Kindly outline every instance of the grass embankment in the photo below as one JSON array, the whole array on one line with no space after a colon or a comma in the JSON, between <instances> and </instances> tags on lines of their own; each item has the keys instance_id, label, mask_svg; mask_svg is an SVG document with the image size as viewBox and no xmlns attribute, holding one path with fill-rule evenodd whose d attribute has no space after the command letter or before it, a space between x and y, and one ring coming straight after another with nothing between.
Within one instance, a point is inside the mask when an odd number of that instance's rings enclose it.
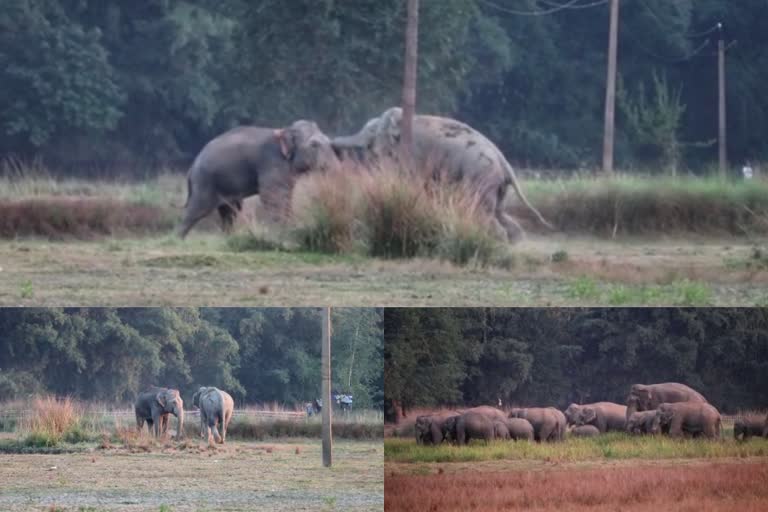
<instances>
[{"instance_id":1,"label":"grass embankment","mask_svg":"<svg viewBox=\"0 0 768 512\"><path fill-rule=\"evenodd\" d=\"M605 460L638 459L710 458L733 457L768 456L768 439L754 438L746 442L738 442L733 439L732 431L724 431L722 440L686 439L674 439L662 436L631 436L619 433L612 433L592 438L570 438L558 443L499 442L485 443L472 443L468 446L457 446L446 444L435 446L417 445L414 440L396 439L385 439L385 460L389 462L422 463L468 462L497 460L524 460L556 462L596 461Z\"/></svg>"}]
</instances>

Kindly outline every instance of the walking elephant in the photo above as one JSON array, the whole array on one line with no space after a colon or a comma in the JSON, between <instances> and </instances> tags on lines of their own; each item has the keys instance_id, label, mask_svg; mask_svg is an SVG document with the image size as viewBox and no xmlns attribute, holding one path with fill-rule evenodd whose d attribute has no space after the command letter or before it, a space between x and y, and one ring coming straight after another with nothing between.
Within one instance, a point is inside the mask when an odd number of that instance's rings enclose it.
<instances>
[{"instance_id":1,"label":"walking elephant","mask_svg":"<svg viewBox=\"0 0 768 512\"><path fill-rule=\"evenodd\" d=\"M214 210L218 210L223 230L229 231L246 197L258 194L265 209L276 219L284 216L290 205L290 198L294 182L298 175L312 169L322 170L331 168L339 162L330 144L330 140L313 121L299 120L287 128L275 129L252 126L236 127L218 136L206 144L197 156L187 174L188 195L183 219L178 232L183 239L195 224Z\"/></svg>"},{"instance_id":2,"label":"walking elephant","mask_svg":"<svg viewBox=\"0 0 768 512\"><path fill-rule=\"evenodd\" d=\"M494 421L484 414L476 412L465 412L455 420L456 442L460 445L467 444L473 439L478 439L488 441L494 440Z\"/></svg>"},{"instance_id":3,"label":"walking elephant","mask_svg":"<svg viewBox=\"0 0 768 512\"><path fill-rule=\"evenodd\" d=\"M416 172L423 172L430 179L466 186L478 195L483 209L492 220L493 226L500 237L513 241L523 238L524 233L519 224L505 212L503 203L510 185L520 200L545 227L553 228L526 198L511 166L499 149L486 137L469 126L453 119L426 115L416 115L413 119L413 155ZM363 128L355 135L334 138L331 145L338 150L353 149L363 152L366 160L396 159L399 153L402 111L399 107L393 107L367 122Z\"/></svg>"},{"instance_id":4,"label":"walking elephant","mask_svg":"<svg viewBox=\"0 0 768 512\"><path fill-rule=\"evenodd\" d=\"M514 408L510 410L509 417L527 419L531 424L534 431L534 439L539 442L558 441L564 439L566 424L566 420L564 414L560 411L552 407L544 408Z\"/></svg>"},{"instance_id":5,"label":"walking elephant","mask_svg":"<svg viewBox=\"0 0 768 512\"><path fill-rule=\"evenodd\" d=\"M184 436L184 420L183 401L178 390L165 388L153 388L139 395L135 404L135 415L138 429L140 431L146 421L149 432L158 437L165 433L167 427L168 415L172 414L177 417L177 431L176 438L181 440Z\"/></svg>"},{"instance_id":6,"label":"walking elephant","mask_svg":"<svg viewBox=\"0 0 768 512\"><path fill-rule=\"evenodd\" d=\"M745 441L753 436L760 437L764 436L765 424L765 420L761 417L750 415L751 416L742 417L736 420L734 424L734 438L737 440Z\"/></svg>"},{"instance_id":7,"label":"walking elephant","mask_svg":"<svg viewBox=\"0 0 768 512\"><path fill-rule=\"evenodd\" d=\"M200 434L202 438L207 439L210 445L212 437L215 442L222 444L225 443L228 426L233 416L234 402L231 396L226 392L214 387L200 387L193 396L193 406L197 407L200 411ZM222 429L220 434L217 425Z\"/></svg>"},{"instance_id":8,"label":"walking elephant","mask_svg":"<svg viewBox=\"0 0 768 512\"><path fill-rule=\"evenodd\" d=\"M721 431L721 417L716 408L706 402L696 401L689 402L661 403L656 410L652 431L656 432L668 430L669 437L681 437L687 434L696 437L701 435L710 438L719 438Z\"/></svg>"},{"instance_id":9,"label":"walking elephant","mask_svg":"<svg viewBox=\"0 0 768 512\"><path fill-rule=\"evenodd\" d=\"M581 405L577 404L570 404L564 414L569 425L593 425L602 433L610 431L625 431L627 417L626 412L626 406L610 402L598 402L594 403Z\"/></svg>"},{"instance_id":10,"label":"walking elephant","mask_svg":"<svg viewBox=\"0 0 768 512\"><path fill-rule=\"evenodd\" d=\"M507 428L510 434L510 438L515 441L519 440L534 441L534 428L528 420L520 418L508 418L506 421Z\"/></svg>"},{"instance_id":11,"label":"walking elephant","mask_svg":"<svg viewBox=\"0 0 768 512\"><path fill-rule=\"evenodd\" d=\"M634 412L641 411L656 410L661 403L694 402L702 402L707 403L707 400L699 393L686 385L678 383L662 383L648 385L636 384L631 387L627 401L626 418L629 418Z\"/></svg>"},{"instance_id":12,"label":"walking elephant","mask_svg":"<svg viewBox=\"0 0 768 512\"><path fill-rule=\"evenodd\" d=\"M596 426L589 424L584 424L575 427L571 430L571 434L575 437L594 437L600 435L601 431Z\"/></svg>"},{"instance_id":13,"label":"walking elephant","mask_svg":"<svg viewBox=\"0 0 768 512\"><path fill-rule=\"evenodd\" d=\"M627 420L626 425L626 432L634 435L649 434L655 434L659 432L653 432L653 425L656 414L656 410L652 410L648 411L641 411L633 413Z\"/></svg>"}]
</instances>

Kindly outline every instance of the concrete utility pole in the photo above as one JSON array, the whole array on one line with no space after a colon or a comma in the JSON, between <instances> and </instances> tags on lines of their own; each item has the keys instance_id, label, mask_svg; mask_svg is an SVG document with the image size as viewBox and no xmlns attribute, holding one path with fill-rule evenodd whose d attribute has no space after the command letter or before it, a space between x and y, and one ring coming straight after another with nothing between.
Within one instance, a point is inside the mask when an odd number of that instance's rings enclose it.
<instances>
[{"instance_id":1,"label":"concrete utility pole","mask_svg":"<svg viewBox=\"0 0 768 512\"><path fill-rule=\"evenodd\" d=\"M610 0L610 17L609 38L605 106L604 132L603 151L603 172L609 175L613 175L614 132L615 122L616 71L617 73L617 47L619 4L619 0Z\"/></svg>"},{"instance_id":2,"label":"concrete utility pole","mask_svg":"<svg viewBox=\"0 0 768 512\"><path fill-rule=\"evenodd\" d=\"M726 177L727 165L726 128L726 106L725 83L725 46L723 36L722 23L718 23L719 38L718 45L718 126L719 158L719 171L720 177L724 179Z\"/></svg>"},{"instance_id":3,"label":"concrete utility pole","mask_svg":"<svg viewBox=\"0 0 768 512\"><path fill-rule=\"evenodd\" d=\"M332 410L331 387L331 318L330 307L322 308L321 318L322 330L322 348L321 352L322 364L322 459L324 467L330 467L332 464Z\"/></svg>"},{"instance_id":4,"label":"concrete utility pole","mask_svg":"<svg viewBox=\"0 0 768 512\"><path fill-rule=\"evenodd\" d=\"M401 122L401 150L407 164L410 164L413 147L412 127L416 101L417 63L418 49L418 20L419 0L407 0L407 22L405 36L404 77L402 95L402 104L403 114Z\"/></svg>"}]
</instances>

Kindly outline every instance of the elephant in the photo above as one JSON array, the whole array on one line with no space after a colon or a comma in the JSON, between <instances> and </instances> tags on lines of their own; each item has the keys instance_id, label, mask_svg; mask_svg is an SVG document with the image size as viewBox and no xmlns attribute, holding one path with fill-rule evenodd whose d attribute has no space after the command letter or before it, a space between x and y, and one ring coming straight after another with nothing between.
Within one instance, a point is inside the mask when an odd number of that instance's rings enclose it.
<instances>
[{"instance_id":1,"label":"elephant","mask_svg":"<svg viewBox=\"0 0 768 512\"><path fill-rule=\"evenodd\" d=\"M418 416L415 425L415 433L417 444L439 444L445 439L445 432L444 427L445 423L449 418L457 416L457 413L453 411L434 414Z\"/></svg>"},{"instance_id":2,"label":"elephant","mask_svg":"<svg viewBox=\"0 0 768 512\"><path fill-rule=\"evenodd\" d=\"M523 238L524 233L520 225L505 212L503 204L509 185L513 188L520 200L545 227L554 228L526 198L511 166L499 149L488 138L469 126L454 119L427 115L416 115L413 119L413 156L416 169L427 174L432 180L462 185L478 195L483 210L489 215L494 229L499 237L513 242ZM379 116L369 120L357 134L332 138L332 145L339 153L351 149L362 152L365 160L374 162L383 159L396 159L399 152L402 112L400 107L391 107Z\"/></svg>"},{"instance_id":3,"label":"elephant","mask_svg":"<svg viewBox=\"0 0 768 512\"><path fill-rule=\"evenodd\" d=\"M629 418L634 412L652 410L657 409L660 403L673 403L690 401L707 403L707 400L699 393L686 385L678 383L661 383L652 385L635 384L631 387L627 402L626 418Z\"/></svg>"},{"instance_id":4,"label":"elephant","mask_svg":"<svg viewBox=\"0 0 768 512\"><path fill-rule=\"evenodd\" d=\"M610 402L598 402L594 403L581 405L577 404L570 404L564 414L569 425L593 425L598 428L599 432L604 433L610 431L624 431L626 423L626 406Z\"/></svg>"},{"instance_id":5,"label":"elephant","mask_svg":"<svg viewBox=\"0 0 768 512\"><path fill-rule=\"evenodd\" d=\"M741 440L745 441L754 436L760 437L764 436L765 425L765 421L762 417L752 416L745 416L747 417L742 417L736 420L734 424L734 438L737 440Z\"/></svg>"},{"instance_id":6,"label":"elephant","mask_svg":"<svg viewBox=\"0 0 768 512\"><path fill-rule=\"evenodd\" d=\"M626 432L634 435L641 434L654 434L659 432L653 432L653 425L656 414L656 410L652 410L648 411L641 411L633 413L627 420L626 425Z\"/></svg>"},{"instance_id":7,"label":"elephant","mask_svg":"<svg viewBox=\"0 0 768 512\"><path fill-rule=\"evenodd\" d=\"M534 441L534 428L528 420L520 418L507 418L506 425L510 435L510 438L515 441L519 440Z\"/></svg>"},{"instance_id":8,"label":"elephant","mask_svg":"<svg viewBox=\"0 0 768 512\"><path fill-rule=\"evenodd\" d=\"M764 438L768 438L768 416L767 414L764 425L763 436Z\"/></svg>"},{"instance_id":9,"label":"elephant","mask_svg":"<svg viewBox=\"0 0 768 512\"><path fill-rule=\"evenodd\" d=\"M563 413L553 407L548 407L544 408L514 408L509 411L509 418L520 418L528 420L534 428L534 438L537 442L558 441L564 439L566 424L566 419Z\"/></svg>"},{"instance_id":10,"label":"elephant","mask_svg":"<svg viewBox=\"0 0 768 512\"><path fill-rule=\"evenodd\" d=\"M601 431L595 426L591 424L583 424L573 428L571 431L571 435L575 437L594 437L600 435Z\"/></svg>"},{"instance_id":11,"label":"elephant","mask_svg":"<svg viewBox=\"0 0 768 512\"><path fill-rule=\"evenodd\" d=\"M135 413L138 431L142 428L146 421L149 432L159 437L167 431L168 415L172 414L177 417L177 439L182 439L184 435L184 418L183 401L178 390L154 387L138 395L135 405Z\"/></svg>"},{"instance_id":12,"label":"elephant","mask_svg":"<svg viewBox=\"0 0 768 512\"><path fill-rule=\"evenodd\" d=\"M721 431L721 417L717 409L708 403L699 401L687 401L689 402L661 403L656 410L652 431L657 432L667 430L670 437L681 437L687 434L696 437L700 435L710 438L719 438Z\"/></svg>"},{"instance_id":13,"label":"elephant","mask_svg":"<svg viewBox=\"0 0 768 512\"><path fill-rule=\"evenodd\" d=\"M214 387L200 387L197 392L193 395L193 406L197 407L200 411L200 415L201 437L208 440L210 445L212 437L218 443L225 444L227 429L232 418L234 409L234 402L231 396L226 392ZM221 434L217 428L218 424L221 428Z\"/></svg>"},{"instance_id":14,"label":"elephant","mask_svg":"<svg viewBox=\"0 0 768 512\"><path fill-rule=\"evenodd\" d=\"M506 423L502 421L493 421L494 433L494 439L507 440L511 440L511 434Z\"/></svg>"},{"instance_id":15,"label":"elephant","mask_svg":"<svg viewBox=\"0 0 768 512\"><path fill-rule=\"evenodd\" d=\"M179 236L183 239L195 224L214 210L218 210L223 230L227 232L232 228L235 218L242 208L242 202L247 197L258 194L264 207L276 218L284 216L290 204L290 197L295 179L310 170L329 170L340 162L330 144L330 140L313 121L297 120L287 128L275 129L253 126L240 126L223 133L207 143L195 159L187 174L188 193L184 216L178 231Z\"/></svg>"},{"instance_id":16,"label":"elephant","mask_svg":"<svg viewBox=\"0 0 768 512\"><path fill-rule=\"evenodd\" d=\"M462 414L455 420L456 442L460 445L467 444L473 439L481 439L487 441L491 441L495 439L494 430L494 421L482 413L469 411Z\"/></svg>"}]
</instances>

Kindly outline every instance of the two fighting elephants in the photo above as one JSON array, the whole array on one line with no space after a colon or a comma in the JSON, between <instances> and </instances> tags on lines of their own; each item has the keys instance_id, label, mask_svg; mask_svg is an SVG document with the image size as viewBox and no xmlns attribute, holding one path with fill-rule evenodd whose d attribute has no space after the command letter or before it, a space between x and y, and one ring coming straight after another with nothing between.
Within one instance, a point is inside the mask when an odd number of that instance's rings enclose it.
<instances>
[{"instance_id":1,"label":"two fighting elephants","mask_svg":"<svg viewBox=\"0 0 768 512\"><path fill-rule=\"evenodd\" d=\"M317 170L322 171L338 167L345 156L354 155L368 168L374 168L384 161L397 160L400 155L401 109L394 106L368 122L356 135L330 138L312 121L300 120L285 128L275 129L247 126L235 128L211 140L196 157L187 175L188 195L179 234L183 238L198 221L217 209L224 230L229 230L246 197L258 194L265 209L274 220L287 215L293 183L301 174ZM552 227L526 198L511 166L499 149L486 137L467 125L449 118L416 114L413 120L412 171L440 183L459 184L476 194L495 231L501 237L514 242L524 236L520 225L506 213L503 203L510 185L521 201L543 225Z\"/></svg>"},{"instance_id":2,"label":"two fighting elephants","mask_svg":"<svg viewBox=\"0 0 768 512\"><path fill-rule=\"evenodd\" d=\"M153 387L139 395L135 404L135 416L139 431L146 423L150 433L157 437L164 435L168 430L169 417L172 413L177 419L177 439L184 438L184 412L183 401L178 390L165 388ZM214 387L201 387L193 396L193 405L200 410L200 436L220 443L225 443L227 428L233 415L234 403L232 397L227 393Z\"/></svg>"}]
</instances>

